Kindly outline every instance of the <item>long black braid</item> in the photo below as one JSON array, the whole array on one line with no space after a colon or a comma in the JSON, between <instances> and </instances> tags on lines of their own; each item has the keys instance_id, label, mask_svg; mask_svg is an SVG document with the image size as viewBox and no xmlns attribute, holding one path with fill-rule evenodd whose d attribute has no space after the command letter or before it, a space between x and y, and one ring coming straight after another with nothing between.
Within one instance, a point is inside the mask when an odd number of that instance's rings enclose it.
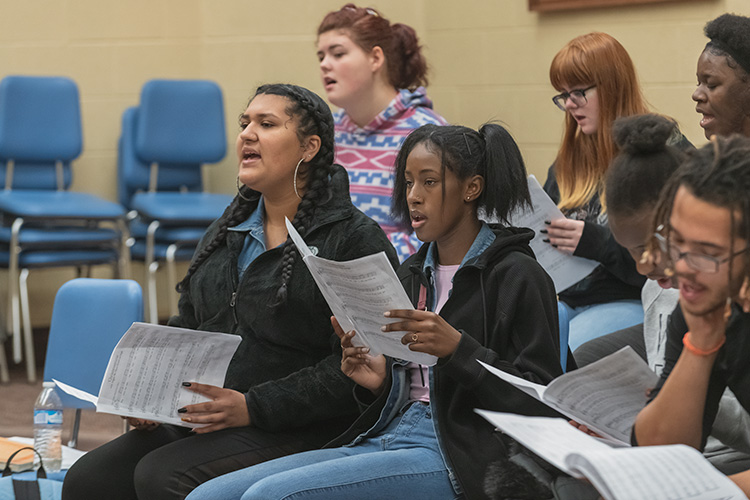
<instances>
[{"instance_id":1,"label":"long black braid","mask_svg":"<svg viewBox=\"0 0 750 500\"><path fill-rule=\"evenodd\" d=\"M299 233L304 237L308 230L316 209L329 195L330 177L333 171L334 147L334 123L329 107L318 95L304 88L289 84L269 84L258 87L253 97L263 94L282 96L288 99L290 103L286 110L289 116L298 118L297 134L301 144L306 137L317 135L321 140L320 149L312 160L300 167L299 178L305 180L306 191L303 195L292 223ZM225 241L228 228L235 226L246 220L257 207L260 194L244 186L240 188L242 196L236 196L219 220L218 229L214 237L193 260L184 279L177 286L177 291L181 293L187 289L191 277L204 261ZM281 283L272 305L277 306L286 302L288 284L291 278L297 251L294 245L288 237L283 247Z\"/></svg>"},{"instance_id":2,"label":"long black braid","mask_svg":"<svg viewBox=\"0 0 750 500\"><path fill-rule=\"evenodd\" d=\"M653 224L654 231L659 230L669 244L671 229L669 223L671 217L675 195L681 186L686 187L695 197L715 205L729 209L731 220L730 248L734 248L735 238L741 238L750 243L750 202L747 197L750 192L750 138L738 135L727 137L712 136L710 143L700 149L689 152L687 158L665 185L657 204ZM750 278L750 249L744 252L745 276ZM659 252L659 246L655 237L648 242L648 252ZM734 259L729 259L729 275L731 280ZM668 259L669 248L663 257ZM736 220L736 213L740 213L740 220Z\"/></svg>"}]
</instances>

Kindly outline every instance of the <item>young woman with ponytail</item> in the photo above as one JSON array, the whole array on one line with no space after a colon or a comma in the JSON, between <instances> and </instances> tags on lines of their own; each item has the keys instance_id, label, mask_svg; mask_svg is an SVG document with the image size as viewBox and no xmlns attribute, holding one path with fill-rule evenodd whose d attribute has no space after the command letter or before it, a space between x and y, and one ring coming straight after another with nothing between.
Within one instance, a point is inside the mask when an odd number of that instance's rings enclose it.
<instances>
[{"instance_id":1,"label":"young woman with ponytail","mask_svg":"<svg viewBox=\"0 0 750 500\"><path fill-rule=\"evenodd\" d=\"M236 149L239 162L238 194L222 216L207 231L179 288L181 294L179 315L170 319L170 326L231 333L243 338L228 368L223 388L184 381L185 388L207 396L211 401L174 409L185 422L207 424L192 431L187 428L130 419L135 429L86 455L68 472L64 485L64 498L151 499L182 499L198 484L225 473L288 454L318 448L345 429L354 419L358 409L352 394L353 382L340 372L341 347L330 321L330 310L287 235L284 218L289 218L308 244L322 257L335 260L348 260L383 251L397 265L396 253L379 227L350 203L346 170L333 163L333 119L327 104L313 92L293 85L276 84L260 86L241 117Z\"/></svg>"},{"instance_id":2,"label":"young woman with ponytail","mask_svg":"<svg viewBox=\"0 0 750 500\"><path fill-rule=\"evenodd\" d=\"M326 15L318 29L318 56L322 81L329 101L341 109L334 114L336 135L336 161L347 169L350 178L352 202L382 226L396 250L402 262L422 244L408 229L398 224L390 215L391 197L394 181L394 161L399 148L409 133L423 124L445 124L444 119L434 111L424 88L427 84L427 65L414 29L401 23L392 24L377 11L370 8L362 8L350 3Z\"/></svg>"},{"instance_id":3,"label":"young woman with ponytail","mask_svg":"<svg viewBox=\"0 0 750 500\"><path fill-rule=\"evenodd\" d=\"M466 127L425 125L414 131L406 140L397 158L393 213L401 221L412 226L424 245L398 269L399 278L416 309L389 311L386 315L400 320L383 328L395 333L411 350L433 354L440 360L431 368L380 355L372 357L366 348L354 347L352 340L356 333L337 330L344 353L340 369L357 383L355 394L366 409L349 429L323 449L290 456L222 476L197 488L187 500L262 500L288 498L331 500L382 498L486 499L483 486L488 463L508 454L504 444L494 433L494 429L473 411L479 408L533 415L557 415L550 408L492 376L476 359L541 385L561 374L556 298L552 281L535 259L528 244L533 236L532 230L485 223L477 217L480 210L504 222L516 208L530 203L525 167L516 143L502 126L487 123L478 131Z\"/></svg>"}]
</instances>

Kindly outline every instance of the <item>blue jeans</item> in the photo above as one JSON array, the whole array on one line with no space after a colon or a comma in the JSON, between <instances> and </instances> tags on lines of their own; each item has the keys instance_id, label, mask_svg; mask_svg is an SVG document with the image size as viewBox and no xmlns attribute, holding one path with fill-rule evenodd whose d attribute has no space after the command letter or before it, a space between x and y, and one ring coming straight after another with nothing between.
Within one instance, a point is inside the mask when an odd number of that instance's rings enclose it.
<instances>
[{"instance_id":1,"label":"blue jeans","mask_svg":"<svg viewBox=\"0 0 750 500\"><path fill-rule=\"evenodd\" d=\"M185 500L241 499L246 500L316 499L325 500L348 500L356 498L380 499L407 498L455 499L457 495L453 491L445 464L439 449L429 404L412 403L404 413L393 419L383 431L352 446L311 451L280 458L218 477L199 486Z\"/></svg>"},{"instance_id":2,"label":"blue jeans","mask_svg":"<svg viewBox=\"0 0 750 500\"><path fill-rule=\"evenodd\" d=\"M588 341L602 336L643 322L644 314L641 300L622 300L612 302L583 306L574 308L562 302L568 312L569 318L569 344L571 351L575 351L579 346Z\"/></svg>"}]
</instances>

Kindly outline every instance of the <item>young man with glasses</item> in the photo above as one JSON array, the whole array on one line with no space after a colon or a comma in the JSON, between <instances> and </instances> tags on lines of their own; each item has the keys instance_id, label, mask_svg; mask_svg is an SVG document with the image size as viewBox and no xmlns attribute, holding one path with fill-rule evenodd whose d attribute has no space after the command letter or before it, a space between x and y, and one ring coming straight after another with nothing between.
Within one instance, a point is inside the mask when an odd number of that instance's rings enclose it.
<instances>
[{"instance_id":1,"label":"young man with glasses","mask_svg":"<svg viewBox=\"0 0 750 500\"><path fill-rule=\"evenodd\" d=\"M679 286L679 306L670 318L664 370L657 386L650 394L651 401L639 414L633 430L634 442L640 445L683 444L702 449L711 430L724 389L729 386L745 411L750 410L750 247L750 139L738 136L727 138L713 138L711 143L692 154L666 185L657 207L655 222L662 226L650 245L651 258L667 260ZM750 470L730 476L748 495L750 491Z\"/></svg>"}]
</instances>

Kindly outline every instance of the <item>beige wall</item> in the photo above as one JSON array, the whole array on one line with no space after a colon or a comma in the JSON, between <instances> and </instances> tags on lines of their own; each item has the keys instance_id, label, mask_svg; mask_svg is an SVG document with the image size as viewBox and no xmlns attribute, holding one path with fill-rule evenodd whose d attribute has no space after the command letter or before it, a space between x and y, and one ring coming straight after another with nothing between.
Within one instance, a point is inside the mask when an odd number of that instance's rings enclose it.
<instances>
[{"instance_id":1,"label":"beige wall","mask_svg":"<svg viewBox=\"0 0 750 500\"><path fill-rule=\"evenodd\" d=\"M0 74L55 74L73 77L80 85L86 150L75 164L74 190L89 191L115 201L116 148L121 113L126 107L137 104L140 86L150 78L206 78L216 80L224 90L229 152L224 162L206 168L207 187L212 190L230 193L234 190L234 159L231 150L237 118L253 88L264 81L290 81L322 93L317 72L314 31L325 12L340 7L345 0L289 0L281 2L251 0L130 0L123 2L95 0L0 0ZM411 24L420 34L432 71L429 91L437 109L451 122L475 126L493 118L506 124L518 140L531 173L543 180L557 148L563 117L550 101L553 91L548 82L548 66L554 54L570 38L594 30L607 31L621 41L634 59L647 98L655 110L675 117L694 144L705 142L690 97L695 80L695 62L705 42L701 26L724 11L750 15L748 0L696 0L677 3L583 10L544 14L528 12L526 0L385 0L369 2L393 21ZM54 293L61 283L74 276L68 271L37 270L30 277L34 324L48 324ZM142 267L133 266L134 277L141 281ZM98 270L96 276L109 276L109 270Z\"/></svg>"}]
</instances>

